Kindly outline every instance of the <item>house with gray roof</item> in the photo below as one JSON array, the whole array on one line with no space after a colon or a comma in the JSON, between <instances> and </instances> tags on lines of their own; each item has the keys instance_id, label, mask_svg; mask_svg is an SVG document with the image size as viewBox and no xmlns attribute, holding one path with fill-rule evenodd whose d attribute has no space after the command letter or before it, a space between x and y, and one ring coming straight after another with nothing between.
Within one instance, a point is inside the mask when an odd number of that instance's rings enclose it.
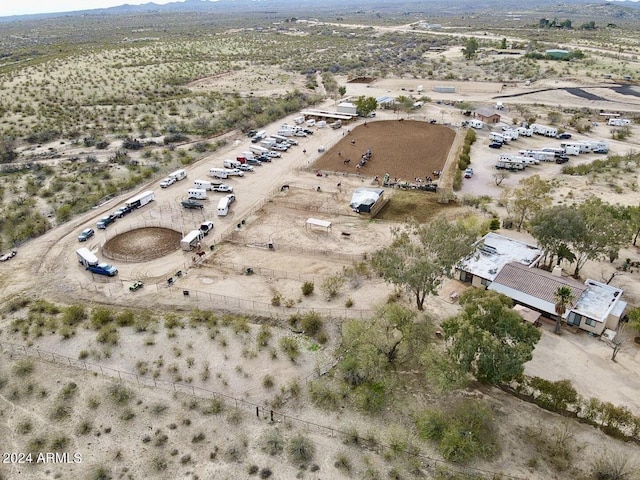
<instances>
[{"instance_id":1,"label":"house with gray roof","mask_svg":"<svg viewBox=\"0 0 640 480\"><path fill-rule=\"evenodd\" d=\"M615 330L628 304L622 300L623 290L591 279L583 283L571 277L563 277L558 266L552 273L536 267L544 252L539 247L491 232L477 242L475 252L460 261L456 267L457 278L479 288L484 287L505 295L512 299L517 305L521 305L545 317L555 319L555 295L560 287L568 287L572 293L573 299L563 317L568 324L598 335L602 334L605 329Z\"/></svg>"}]
</instances>

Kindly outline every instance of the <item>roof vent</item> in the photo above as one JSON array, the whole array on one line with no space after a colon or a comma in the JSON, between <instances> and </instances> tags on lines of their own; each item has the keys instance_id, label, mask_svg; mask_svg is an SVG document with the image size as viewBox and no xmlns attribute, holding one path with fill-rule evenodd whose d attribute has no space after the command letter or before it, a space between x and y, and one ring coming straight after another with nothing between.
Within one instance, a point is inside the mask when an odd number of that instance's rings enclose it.
<instances>
[{"instance_id":1,"label":"roof vent","mask_svg":"<svg viewBox=\"0 0 640 480\"><path fill-rule=\"evenodd\" d=\"M552 271L552 275L558 277L562 277L562 267L558 265L555 265Z\"/></svg>"}]
</instances>

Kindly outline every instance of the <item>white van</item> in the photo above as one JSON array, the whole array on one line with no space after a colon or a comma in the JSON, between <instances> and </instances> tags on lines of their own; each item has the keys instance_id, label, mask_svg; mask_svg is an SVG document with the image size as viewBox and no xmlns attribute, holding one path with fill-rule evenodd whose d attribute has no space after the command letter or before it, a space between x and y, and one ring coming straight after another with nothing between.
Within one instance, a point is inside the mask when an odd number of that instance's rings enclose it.
<instances>
[{"instance_id":1,"label":"white van","mask_svg":"<svg viewBox=\"0 0 640 480\"><path fill-rule=\"evenodd\" d=\"M313 127L316 123L315 119L310 119L305 121L308 127Z\"/></svg>"},{"instance_id":2,"label":"white van","mask_svg":"<svg viewBox=\"0 0 640 480\"><path fill-rule=\"evenodd\" d=\"M240 162L236 160L226 159L223 161L223 165L225 168L232 169L237 169L241 164Z\"/></svg>"},{"instance_id":3,"label":"white van","mask_svg":"<svg viewBox=\"0 0 640 480\"><path fill-rule=\"evenodd\" d=\"M325 128L327 124L327 122L325 121L320 121L316 123L317 128Z\"/></svg>"},{"instance_id":4,"label":"white van","mask_svg":"<svg viewBox=\"0 0 640 480\"><path fill-rule=\"evenodd\" d=\"M202 200L207 199L207 192L205 189L193 188L194 189L189 189L187 193L189 199L195 199Z\"/></svg>"},{"instance_id":5,"label":"white van","mask_svg":"<svg viewBox=\"0 0 640 480\"><path fill-rule=\"evenodd\" d=\"M168 175L170 178L174 178L177 181L181 180L187 177L187 173L185 169L180 169Z\"/></svg>"},{"instance_id":6,"label":"white van","mask_svg":"<svg viewBox=\"0 0 640 480\"><path fill-rule=\"evenodd\" d=\"M228 173L227 169L221 168L211 168L209 171L209 175L212 177L216 178L220 178L224 179L228 178Z\"/></svg>"},{"instance_id":7,"label":"white van","mask_svg":"<svg viewBox=\"0 0 640 480\"><path fill-rule=\"evenodd\" d=\"M220 199L219 203L217 207L217 215L220 216L225 216L228 214L230 202L228 196L226 196L221 199Z\"/></svg>"}]
</instances>

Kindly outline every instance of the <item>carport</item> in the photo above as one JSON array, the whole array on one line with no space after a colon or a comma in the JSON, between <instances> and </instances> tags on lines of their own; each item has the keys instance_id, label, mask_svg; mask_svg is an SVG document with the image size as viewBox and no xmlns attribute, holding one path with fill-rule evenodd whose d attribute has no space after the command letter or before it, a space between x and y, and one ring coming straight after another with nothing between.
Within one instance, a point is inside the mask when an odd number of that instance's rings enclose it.
<instances>
[{"instance_id":1,"label":"carport","mask_svg":"<svg viewBox=\"0 0 640 480\"><path fill-rule=\"evenodd\" d=\"M313 218L308 218L306 221L305 227L306 231L311 225L311 227L316 226L325 228L327 232L331 230L332 224L332 222Z\"/></svg>"}]
</instances>

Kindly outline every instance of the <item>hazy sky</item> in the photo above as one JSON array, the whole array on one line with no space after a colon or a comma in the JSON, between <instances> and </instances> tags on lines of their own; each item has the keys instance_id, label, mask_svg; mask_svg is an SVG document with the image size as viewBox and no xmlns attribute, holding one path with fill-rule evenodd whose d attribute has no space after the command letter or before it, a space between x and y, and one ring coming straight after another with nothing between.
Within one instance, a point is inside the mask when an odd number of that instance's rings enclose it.
<instances>
[{"instance_id":1,"label":"hazy sky","mask_svg":"<svg viewBox=\"0 0 640 480\"><path fill-rule=\"evenodd\" d=\"M158 4L165 4L176 0L2 0L0 3L0 17L5 16L40 13L64 12L78 10L85 10L108 7L126 4L135 5L152 2Z\"/></svg>"}]
</instances>

